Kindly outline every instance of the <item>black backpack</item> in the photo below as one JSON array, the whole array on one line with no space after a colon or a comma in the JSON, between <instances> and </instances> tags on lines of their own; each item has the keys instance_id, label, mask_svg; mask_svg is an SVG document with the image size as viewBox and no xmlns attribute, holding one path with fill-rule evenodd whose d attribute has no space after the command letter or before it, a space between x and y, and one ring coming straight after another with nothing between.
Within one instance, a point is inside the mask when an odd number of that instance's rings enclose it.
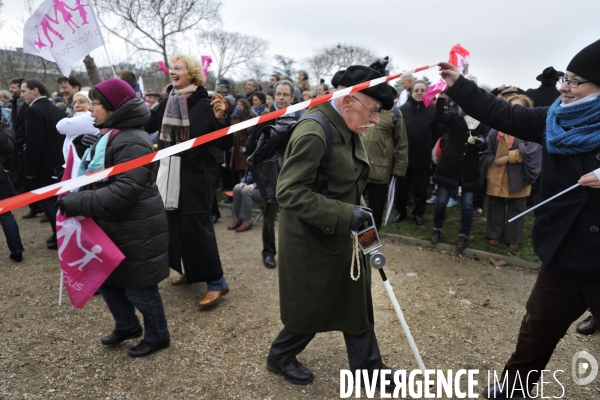
<instances>
[{"instance_id":1,"label":"black backpack","mask_svg":"<svg viewBox=\"0 0 600 400\"><path fill-rule=\"evenodd\" d=\"M253 179L266 202L272 203L276 203L276 193L277 179L283 164L283 156L291 135L294 130L302 121L310 119L318 122L324 128L326 135L326 149L325 154L321 160L319 168L320 181L319 186L320 192L327 197L329 197L328 186L328 174L327 169L333 144L333 133L327 121L321 116L317 114L308 114L296 121L292 118L278 118L276 124L263 127L258 133L259 138L254 153L247 158L247 169L251 171Z\"/></svg>"}]
</instances>

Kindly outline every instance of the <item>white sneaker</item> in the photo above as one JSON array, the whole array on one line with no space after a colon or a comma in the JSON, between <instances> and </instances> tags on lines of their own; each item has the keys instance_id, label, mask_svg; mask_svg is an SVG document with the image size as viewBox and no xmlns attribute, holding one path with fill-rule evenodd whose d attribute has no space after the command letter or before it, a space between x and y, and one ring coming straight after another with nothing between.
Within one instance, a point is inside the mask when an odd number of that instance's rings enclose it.
<instances>
[{"instance_id":1,"label":"white sneaker","mask_svg":"<svg viewBox=\"0 0 600 400\"><path fill-rule=\"evenodd\" d=\"M457 205L457 200L453 198L450 198L447 204L447 207L452 207L456 205Z\"/></svg>"},{"instance_id":2,"label":"white sneaker","mask_svg":"<svg viewBox=\"0 0 600 400\"><path fill-rule=\"evenodd\" d=\"M437 198L434 194L432 197L427 200L426 201L427 204L435 204L437 202Z\"/></svg>"}]
</instances>

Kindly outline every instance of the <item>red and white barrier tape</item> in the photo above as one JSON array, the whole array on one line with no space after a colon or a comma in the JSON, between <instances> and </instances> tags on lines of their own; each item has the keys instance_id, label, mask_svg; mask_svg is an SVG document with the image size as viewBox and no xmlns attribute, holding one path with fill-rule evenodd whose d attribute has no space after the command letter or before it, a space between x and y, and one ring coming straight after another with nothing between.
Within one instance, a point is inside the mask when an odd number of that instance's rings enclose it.
<instances>
[{"instance_id":1,"label":"red and white barrier tape","mask_svg":"<svg viewBox=\"0 0 600 400\"><path fill-rule=\"evenodd\" d=\"M284 109L280 109L254 118L172 146L121 164L116 165L88 175L75 178L44 187L0 201L0 214L75 189L103 179L159 160L236 132L280 117L289 114L356 92L396 79L405 74L410 74L437 67L437 63L397 74L379 78L343 89L334 91L333 93L292 105Z\"/></svg>"}]
</instances>

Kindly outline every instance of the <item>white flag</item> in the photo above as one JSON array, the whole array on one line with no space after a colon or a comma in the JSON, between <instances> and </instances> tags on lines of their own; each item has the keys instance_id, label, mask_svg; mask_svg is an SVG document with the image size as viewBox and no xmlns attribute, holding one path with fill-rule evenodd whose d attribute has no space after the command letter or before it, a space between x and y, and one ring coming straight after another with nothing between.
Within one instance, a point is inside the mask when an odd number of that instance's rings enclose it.
<instances>
[{"instance_id":1,"label":"white flag","mask_svg":"<svg viewBox=\"0 0 600 400\"><path fill-rule=\"evenodd\" d=\"M64 75L68 77L71 71L71 66L82 59L94 49L103 45L104 41L97 19L91 4L92 0L44 0L40 6L26 22L24 28L23 48L24 52L40 56L48 60L56 62Z\"/></svg>"}]
</instances>

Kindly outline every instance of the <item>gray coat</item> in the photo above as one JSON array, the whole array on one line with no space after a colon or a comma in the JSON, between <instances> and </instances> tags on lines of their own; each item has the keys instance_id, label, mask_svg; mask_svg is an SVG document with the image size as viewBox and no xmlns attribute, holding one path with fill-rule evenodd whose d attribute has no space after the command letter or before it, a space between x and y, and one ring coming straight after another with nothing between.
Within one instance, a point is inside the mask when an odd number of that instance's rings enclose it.
<instances>
[{"instance_id":1,"label":"gray coat","mask_svg":"<svg viewBox=\"0 0 600 400\"><path fill-rule=\"evenodd\" d=\"M146 287L155 285L170 275L167 258L168 235L166 214L155 181L154 163L143 166L111 177L106 181L95 182L90 189L68 194L63 198L64 208L68 216L82 215L93 218L126 257L108 278L105 284L116 287ZM141 129L147 123L150 114L142 99L139 96L131 100L111 114L103 127L121 129L108 143L105 156L105 167L113 166L153 152L153 148L147 133Z\"/></svg>"}]
</instances>

